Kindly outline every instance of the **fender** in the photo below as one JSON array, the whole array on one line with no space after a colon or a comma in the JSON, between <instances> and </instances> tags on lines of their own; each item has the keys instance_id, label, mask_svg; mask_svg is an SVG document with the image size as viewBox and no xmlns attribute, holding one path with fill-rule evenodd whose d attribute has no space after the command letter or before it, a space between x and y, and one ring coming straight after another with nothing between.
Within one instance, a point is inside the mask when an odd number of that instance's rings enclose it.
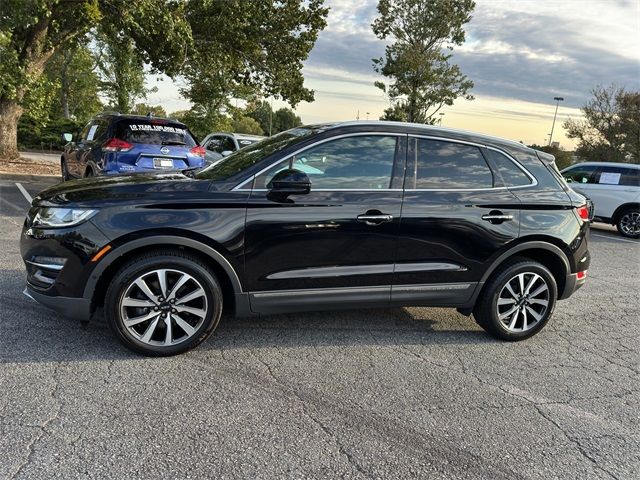
<instances>
[{"instance_id":1,"label":"fender","mask_svg":"<svg viewBox=\"0 0 640 480\"><path fill-rule=\"evenodd\" d=\"M556 255L563 263L566 274L570 272L570 264L564 252L560 248L553 244L541 241L526 241L526 242L516 245L505 252L495 259L491 265L484 274L480 280L480 284L483 284L502 262L517 253L525 250L534 249L539 249L546 250Z\"/></svg>"},{"instance_id":2,"label":"fender","mask_svg":"<svg viewBox=\"0 0 640 480\"><path fill-rule=\"evenodd\" d=\"M85 287L83 295L84 298L91 298L98 282L103 273L111 264L114 260L127 253L141 247L158 245L159 243L189 247L195 249L211 258L214 261L225 271L231 282L235 294L239 294L243 293L241 282L234 268L224 256L214 249L198 241L179 236L167 235L156 235L148 237L141 238L131 241L110 251L97 265L92 272Z\"/></svg>"}]
</instances>

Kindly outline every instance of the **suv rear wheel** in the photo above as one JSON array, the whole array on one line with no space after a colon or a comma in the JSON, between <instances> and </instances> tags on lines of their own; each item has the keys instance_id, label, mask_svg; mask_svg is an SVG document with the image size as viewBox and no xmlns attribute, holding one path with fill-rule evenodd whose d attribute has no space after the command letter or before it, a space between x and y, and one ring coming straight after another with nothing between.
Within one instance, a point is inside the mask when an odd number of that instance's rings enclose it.
<instances>
[{"instance_id":1,"label":"suv rear wheel","mask_svg":"<svg viewBox=\"0 0 640 480\"><path fill-rule=\"evenodd\" d=\"M491 277L478 300L474 309L474 317L478 324L492 335L503 340L514 341L526 339L538 333L548 321L553 312L557 297L557 284L551 272L543 265L535 261L521 258L512 260Z\"/></svg>"},{"instance_id":2,"label":"suv rear wheel","mask_svg":"<svg viewBox=\"0 0 640 480\"><path fill-rule=\"evenodd\" d=\"M622 235L628 238L640 238L640 210L637 208L630 208L623 211L620 215L616 225L618 231Z\"/></svg>"},{"instance_id":3,"label":"suv rear wheel","mask_svg":"<svg viewBox=\"0 0 640 480\"><path fill-rule=\"evenodd\" d=\"M214 273L196 258L182 252L160 251L144 255L122 267L112 280L105 297L105 312L109 326L127 348L149 356L166 356L178 354L194 348L211 335L219 322L222 309L222 291Z\"/></svg>"}]
</instances>

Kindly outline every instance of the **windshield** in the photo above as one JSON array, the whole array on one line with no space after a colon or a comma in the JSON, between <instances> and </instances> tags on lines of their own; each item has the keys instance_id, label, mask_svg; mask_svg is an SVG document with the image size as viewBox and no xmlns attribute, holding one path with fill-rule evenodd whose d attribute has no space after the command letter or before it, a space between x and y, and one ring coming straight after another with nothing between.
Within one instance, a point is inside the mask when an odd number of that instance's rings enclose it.
<instances>
[{"instance_id":1,"label":"windshield","mask_svg":"<svg viewBox=\"0 0 640 480\"><path fill-rule=\"evenodd\" d=\"M247 146L236 151L225 158L221 161L202 170L197 173L196 177L200 179L207 179L217 181L222 181L227 180L250 167L265 158L288 147L303 141L311 135L319 132L318 129L301 127L286 131Z\"/></svg>"},{"instance_id":2,"label":"windshield","mask_svg":"<svg viewBox=\"0 0 640 480\"><path fill-rule=\"evenodd\" d=\"M183 146L191 148L198 144L185 126L181 124L170 124L165 121L147 121L137 120L122 121L117 124L116 131L116 137L130 143L139 144L170 145Z\"/></svg>"}]
</instances>

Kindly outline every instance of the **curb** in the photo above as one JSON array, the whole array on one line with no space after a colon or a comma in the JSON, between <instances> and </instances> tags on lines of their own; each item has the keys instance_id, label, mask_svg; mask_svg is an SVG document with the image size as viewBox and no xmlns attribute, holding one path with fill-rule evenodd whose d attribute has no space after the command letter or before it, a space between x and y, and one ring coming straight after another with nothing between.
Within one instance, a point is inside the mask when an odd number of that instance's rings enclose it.
<instances>
[{"instance_id":1,"label":"curb","mask_svg":"<svg viewBox=\"0 0 640 480\"><path fill-rule=\"evenodd\" d=\"M40 181L40 180L61 182L62 180L61 175L47 175L25 174L20 174L6 173L0 172L0 180L5 180L28 181Z\"/></svg>"}]
</instances>

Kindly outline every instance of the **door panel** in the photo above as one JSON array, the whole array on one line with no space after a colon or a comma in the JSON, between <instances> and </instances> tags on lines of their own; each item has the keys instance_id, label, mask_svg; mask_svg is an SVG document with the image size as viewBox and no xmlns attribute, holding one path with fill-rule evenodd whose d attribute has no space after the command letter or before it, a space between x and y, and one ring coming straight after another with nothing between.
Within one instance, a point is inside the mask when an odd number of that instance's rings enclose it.
<instances>
[{"instance_id":1,"label":"door panel","mask_svg":"<svg viewBox=\"0 0 640 480\"><path fill-rule=\"evenodd\" d=\"M267 313L274 304L288 308L319 308L329 297L332 302L337 299L346 306L365 301L371 304L385 304L389 302L402 200L401 187L406 148L406 136L354 134L339 138L324 140L293 156L282 159L256 177L247 210L246 230L245 275L248 291L252 293L252 309ZM280 196L270 194L266 187L276 172L286 167L299 169L310 177L312 184L310 194Z\"/></svg>"},{"instance_id":2,"label":"door panel","mask_svg":"<svg viewBox=\"0 0 640 480\"><path fill-rule=\"evenodd\" d=\"M398 239L398 248L392 292L392 302L398 303L458 305L469 299L487 266L503 247L519 236L520 202L496 177L482 155L481 149L476 146L451 142L409 138L404 197Z\"/></svg>"}]
</instances>

